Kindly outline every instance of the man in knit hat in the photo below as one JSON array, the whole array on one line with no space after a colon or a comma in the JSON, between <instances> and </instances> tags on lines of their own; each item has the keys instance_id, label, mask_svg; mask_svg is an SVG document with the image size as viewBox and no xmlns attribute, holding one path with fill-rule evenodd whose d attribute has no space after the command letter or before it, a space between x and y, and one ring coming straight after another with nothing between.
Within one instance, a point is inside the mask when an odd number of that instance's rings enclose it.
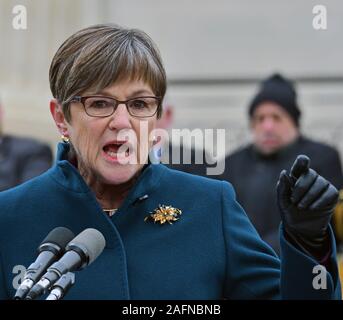
<instances>
[{"instance_id":1,"label":"man in knit hat","mask_svg":"<svg viewBox=\"0 0 343 320\"><path fill-rule=\"evenodd\" d=\"M250 125L253 142L230 155L225 160L225 171L221 178L232 183L237 193L238 199L262 238L273 247L275 251L279 254L279 242L278 235L280 220L279 211L277 207L276 185L279 177L280 171L290 167L297 155L304 154L311 158L311 167L328 180L338 189L343 188L343 180L341 164L338 152L330 146L310 140L302 135L300 129L300 120L301 112L298 106L295 88L291 82L279 74L274 74L263 82L258 93L252 100L249 109Z\"/></svg>"}]
</instances>

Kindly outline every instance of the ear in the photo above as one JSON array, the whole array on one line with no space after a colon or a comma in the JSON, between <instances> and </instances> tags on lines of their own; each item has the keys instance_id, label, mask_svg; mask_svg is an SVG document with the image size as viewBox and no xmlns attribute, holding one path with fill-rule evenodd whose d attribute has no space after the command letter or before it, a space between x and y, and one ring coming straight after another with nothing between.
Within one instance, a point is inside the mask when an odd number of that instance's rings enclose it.
<instances>
[{"instance_id":1,"label":"ear","mask_svg":"<svg viewBox=\"0 0 343 320\"><path fill-rule=\"evenodd\" d=\"M254 130L255 124L252 118L250 118L249 121L249 128L252 132L253 128Z\"/></svg>"},{"instance_id":2,"label":"ear","mask_svg":"<svg viewBox=\"0 0 343 320\"><path fill-rule=\"evenodd\" d=\"M50 110L51 114L60 133L60 134L66 136L64 137L69 137L67 122L63 113L62 106L57 100L58 99L51 99L50 102Z\"/></svg>"},{"instance_id":3,"label":"ear","mask_svg":"<svg viewBox=\"0 0 343 320\"><path fill-rule=\"evenodd\" d=\"M166 130L172 127L174 115L173 107L169 105L165 105L162 111L162 113L161 118L157 120L157 127L159 128L166 129Z\"/></svg>"},{"instance_id":4,"label":"ear","mask_svg":"<svg viewBox=\"0 0 343 320\"><path fill-rule=\"evenodd\" d=\"M165 111L165 115L166 119L167 127L168 128L172 127L174 119L174 110L172 106L168 106Z\"/></svg>"}]
</instances>

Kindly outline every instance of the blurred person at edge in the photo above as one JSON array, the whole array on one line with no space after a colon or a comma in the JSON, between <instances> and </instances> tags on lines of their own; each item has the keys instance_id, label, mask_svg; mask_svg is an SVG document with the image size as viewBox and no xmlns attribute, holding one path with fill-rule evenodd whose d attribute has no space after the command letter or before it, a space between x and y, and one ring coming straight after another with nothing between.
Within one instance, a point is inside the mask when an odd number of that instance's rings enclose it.
<instances>
[{"instance_id":1,"label":"blurred person at edge","mask_svg":"<svg viewBox=\"0 0 343 320\"><path fill-rule=\"evenodd\" d=\"M158 142L153 149L153 157L165 165L172 169L178 170L189 173L202 176L207 176L207 167L214 165L212 160L205 150L193 147L194 146L187 146L181 141L174 142L172 133L174 120L175 106L167 93L163 103L163 108L161 117L157 121L157 128L165 130L164 134L168 134L168 138L166 138L162 135L158 138Z\"/></svg>"},{"instance_id":2,"label":"blurred person at edge","mask_svg":"<svg viewBox=\"0 0 343 320\"><path fill-rule=\"evenodd\" d=\"M280 217L277 206L275 185L278 180L280 171L290 166L297 154L306 154L311 160L311 167L331 182L337 189L341 189L343 185L342 169L339 154L336 149L328 145L311 140L301 134L300 121L301 112L298 105L296 91L292 82L279 74L274 74L263 81L257 94L252 100L249 107L250 126L252 134L252 143L239 149L225 158L225 171L221 178L232 183L236 191L238 200L246 211L250 219L264 241L271 245L276 252L280 253L279 235Z\"/></svg>"},{"instance_id":3,"label":"blurred person at edge","mask_svg":"<svg viewBox=\"0 0 343 320\"><path fill-rule=\"evenodd\" d=\"M4 111L0 100L0 191L4 191L20 184L28 180L41 174L50 168L52 164L53 158L52 152L49 146L34 139L25 137L21 137L5 134L3 131Z\"/></svg>"},{"instance_id":4,"label":"blurred person at edge","mask_svg":"<svg viewBox=\"0 0 343 320\"><path fill-rule=\"evenodd\" d=\"M278 184L278 202L283 219L280 237L283 253L280 260L273 250L259 237L242 208L235 199L235 192L230 183L194 175L168 168L162 164L149 164L148 155L154 142L153 136L167 86L166 74L158 49L150 37L142 31L108 24L91 26L75 33L62 44L54 56L50 69L50 86L54 97L50 102L50 111L64 142L59 143L55 165L45 173L18 187L0 193L0 299L9 299L15 294L12 269L18 264L26 266L30 264L37 246L48 232L58 226L65 226L76 233L90 227L98 229L106 238L106 248L92 265L78 273L76 282L66 299L167 299L341 299L340 284L338 277L335 244L329 221L338 196L337 188L310 168L308 158L297 157L289 173L282 170ZM326 289L319 290L313 283L313 270L319 263L325 266ZM142 132L142 125L149 130Z\"/></svg>"}]
</instances>

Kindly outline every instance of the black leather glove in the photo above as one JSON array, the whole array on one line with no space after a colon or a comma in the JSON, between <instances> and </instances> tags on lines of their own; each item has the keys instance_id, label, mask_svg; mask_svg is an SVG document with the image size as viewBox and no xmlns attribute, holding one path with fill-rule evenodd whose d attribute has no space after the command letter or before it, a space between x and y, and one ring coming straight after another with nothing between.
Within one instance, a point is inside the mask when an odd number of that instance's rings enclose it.
<instances>
[{"instance_id":1,"label":"black leather glove","mask_svg":"<svg viewBox=\"0 0 343 320\"><path fill-rule=\"evenodd\" d=\"M314 170L309 168L310 164L310 159L306 156L300 154L295 161L288 176L286 170L282 170L277 186L277 200L285 230L292 239L305 253L310 254L318 259L322 258L328 248L328 235L327 230L333 211L338 199L338 192L336 188L321 176L317 174Z\"/></svg>"}]
</instances>

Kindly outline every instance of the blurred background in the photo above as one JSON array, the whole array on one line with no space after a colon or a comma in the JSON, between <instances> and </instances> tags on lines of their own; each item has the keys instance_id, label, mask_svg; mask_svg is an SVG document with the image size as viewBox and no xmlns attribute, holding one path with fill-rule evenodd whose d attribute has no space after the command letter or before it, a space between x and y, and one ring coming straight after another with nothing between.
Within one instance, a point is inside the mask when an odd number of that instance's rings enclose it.
<instances>
[{"instance_id":1,"label":"blurred background","mask_svg":"<svg viewBox=\"0 0 343 320\"><path fill-rule=\"evenodd\" d=\"M175 107L175 128L226 128L226 154L249 139L247 111L247 105L255 92L259 81L273 72L280 72L296 81L299 97L299 103L303 111L302 130L313 138L334 145L343 153L343 71L342 56L343 4L342 0L284 2L280 0L241 1L215 0L158 1L154 0L20 0L0 0L0 95L5 111L4 129L6 133L35 138L48 143L55 149L55 144L60 138L50 116L49 109L50 91L48 81L48 71L51 60L56 50L67 37L81 28L97 23L112 22L142 29L152 37L160 49L169 79L169 96ZM313 16L312 9L317 3L327 7L327 30L315 30L312 25ZM16 30L11 26L15 15L12 10L19 3L27 8L27 30Z\"/></svg>"},{"instance_id":2,"label":"blurred background","mask_svg":"<svg viewBox=\"0 0 343 320\"><path fill-rule=\"evenodd\" d=\"M151 36L161 51L168 77L168 100L175 108L174 128L203 129L215 128L226 129L225 154L232 153L235 149L251 140L248 125L247 111L249 103L256 92L260 81L276 71L296 81L299 105L302 111L301 126L302 132L313 140L326 143L337 148L342 158L343 152L343 45L342 37L343 23L343 0L308 0L298 1L270 0L170 0L0 0L0 96L4 111L3 129L6 134L36 139L49 145L53 151L60 137L50 115L49 104L51 97L48 80L48 71L53 55L65 39L78 30L93 24L109 22L143 30ZM327 30L315 30L312 23L315 15L312 10L318 4L327 8ZM24 5L27 11L27 30L16 30L11 23L17 14L12 11L18 5ZM341 191L341 203L336 224L341 230L337 229L343 240L343 191ZM2 176L6 179L9 171L4 166ZM343 258L341 258L341 277L343 280ZM26 156L20 156L23 161L26 165Z\"/></svg>"}]
</instances>

